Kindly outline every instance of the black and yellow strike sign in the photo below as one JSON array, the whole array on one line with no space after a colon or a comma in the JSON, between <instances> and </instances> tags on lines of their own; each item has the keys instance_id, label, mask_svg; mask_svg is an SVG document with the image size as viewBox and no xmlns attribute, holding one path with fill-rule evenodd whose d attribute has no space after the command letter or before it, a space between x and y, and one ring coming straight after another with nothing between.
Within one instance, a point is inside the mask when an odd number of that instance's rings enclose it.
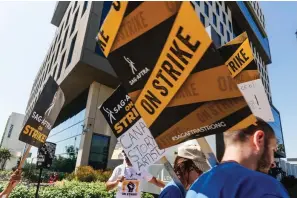
<instances>
[{"instance_id":1,"label":"black and yellow strike sign","mask_svg":"<svg viewBox=\"0 0 297 198\"><path fill-rule=\"evenodd\" d=\"M19 140L36 147L41 147L45 143L48 136L58 116L60 111L63 106L65 100L63 92L56 82L51 76L49 78L44 87L34 107L23 128L19 136Z\"/></svg>"},{"instance_id":2,"label":"black and yellow strike sign","mask_svg":"<svg viewBox=\"0 0 297 198\"><path fill-rule=\"evenodd\" d=\"M117 138L119 137L135 124L141 117L129 96L123 86L119 86L105 102L100 106L100 110L104 116L106 120L110 126L114 134Z\"/></svg>"},{"instance_id":3,"label":"black and yellow strike sign","mask_svg":"<svg viewBox=\"0 0 297 198\"><path fill-rule=\"evenodd\" d=\"M218 49L227 66L229 71L234 79L239 83L246 82L252 80L258 79L260 78L257 65L255 61L248 37L246 32L245 32L240 35L234 39ZM250 77L251 78L247 78L247 80L243 81L239 80L240 76L243 73L249 73Z\"/></svg>"},{"instance_id":4,"label":"black and yellow strike sign","mask_svg":"<svg viewBox=\"0 0 297 198\"><path fill-rule=\"evenodd\" d=\"M121 81L135 105L140 115L146 123L161 149L175 145L187 140L250 125L255 121L254 117L231 75L200 21L190 2L128 2L122 19L117 33L111 33L105 36L111 38L111 35L115 35L114 41L109 51L105 54ZM238 81L250 80L250 72L242 72L236 76ZM108 32L105 28L110 26L115 21L107 17L100 32ZM244 59L249 55L244 54Z\"/></svg>"}]
</instances>

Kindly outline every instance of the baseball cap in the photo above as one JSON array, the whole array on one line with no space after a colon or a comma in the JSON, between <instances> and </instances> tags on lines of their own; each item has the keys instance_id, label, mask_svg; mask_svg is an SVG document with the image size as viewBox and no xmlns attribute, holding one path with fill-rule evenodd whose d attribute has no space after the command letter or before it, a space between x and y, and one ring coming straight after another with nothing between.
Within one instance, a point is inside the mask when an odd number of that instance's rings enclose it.
<instances>
[{"instance_id":1,"label":"baseball cap","mask_svg":"<svg viewBox=\"0 0 297 198\"><path fill-rule=\"evenodd\" d=\"M196 166L198 168L203 172L205 172L210 169L210 167L206 160L206 158L204 154L201 150L200 146L196 144L197 145L190 145L184 144L178 148L178 152L177 156L188 159L192 160L193 162Z\"/></svg>"}]
</instances>

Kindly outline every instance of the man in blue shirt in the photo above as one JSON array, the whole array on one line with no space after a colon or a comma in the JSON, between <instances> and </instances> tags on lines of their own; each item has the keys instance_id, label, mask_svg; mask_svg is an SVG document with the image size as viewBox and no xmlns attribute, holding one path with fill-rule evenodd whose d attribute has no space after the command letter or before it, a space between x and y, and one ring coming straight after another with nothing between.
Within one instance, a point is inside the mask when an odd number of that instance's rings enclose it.
<instances>
[{"instance_id":1,"label":"man in blue shirt","mask_svg":"<svg viewBox=\"0 0 297 198\"><path fill-rule=\"evenodd\" d=\"M159 196L159 198L185 198L186 192L192 184L201 174L209 169L209 165L207 164L206 159L204 155L201 151L199 146L196 140L194 141L190 141L186 143L178 148L178 153L174 163L174 170L177 176L182 184L179 184L172 181L166 185ZM195 144L192 143L195 142Z\"/></svg>"},{"instance_id":2,"label":"man in blue shirt","mask_svg":"<svg viewBox=\"0 0 297 198\"><path fill-rule=\"evenodd\" d=\"M256 123L244 129L236 131L224 133L225 152L221 163L199 177L193 184L187 194L186 198L285 198L289 197L281 183L280 183L272 177L261 172L267 173L270 168L274 165L274 153L276 149L276 138L273 129L264 121L259 118Z\"/></svg>"}]
</instances>

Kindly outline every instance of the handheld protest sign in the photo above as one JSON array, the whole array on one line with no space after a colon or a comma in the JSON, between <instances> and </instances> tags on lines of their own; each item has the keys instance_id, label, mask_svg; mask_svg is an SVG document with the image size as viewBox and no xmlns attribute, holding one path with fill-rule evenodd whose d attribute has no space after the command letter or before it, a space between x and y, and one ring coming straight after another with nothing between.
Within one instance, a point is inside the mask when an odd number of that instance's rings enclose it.
<instances>
[{"instance_id":1,"label":"handheld protest sign","mask_svg":"<svg viewBox=\"0 0 297 198\"><path fill-rule=\"evenodd\" d=\"M149 128L158 145L161 149L176 145L187 140L236 129L240 127L247 127L256 120L226 67L223 60L208 35L190 2L129 2L109 54L105 54L146 124ZM141 21L135 25L135 29L128 28L129 24L134 23L135 17L140 17ZM112 24L114 20L109 20L107 16L104 25ZM225 84L230 82L232 86L228 89Z\"/></svg>"},{"instance_id":2,"label":"handheld protest sign","mask_svg":"<svg viewBox=\"0 0 297 198\"><path fill-rule=\"evenodd\" d=\"M53 160L55 156L56 144L51 142L45 142L45 144L41 147L39 148L37 156L37 168L47 168L47 169L51 167L52 163Z\"/></svg>"},{"instance_id":3,"label":"handheld protest sign","mask_svg":"<svg viewBox=\"0 0 297 198\"><path fill-rule=\"evenodd\" d=\"M273 122L274 119L270 104L259 74L258 67L250 45L250 41L249 40L246 31L220 48L219 49L220 53L224 59L230 73L235 80L240 91L244 97L254 115L261 118L267 122Z\"/></svg>"},{"instance_id":4,"label":"handheld protest sign","mask_svg":"<svg viewBox=\"0 0 297 198\"><path fill-rule=\"evenodd\" d=\"M202 152L203 152L210 167L213 167L218 164L218 161L210 146L207 141L203 136L202 138L200 138L196 139L200 147Z\"/></svg>"},{"instance_id":5,"label":"handheld protest sign","mask_svg":"<svg viewBox=\"0 0 297 198\"><path fill-rule=\"evenodd\" d=\"M63 92L61 89L52 77L49 78L44 87L37 101L20 134L19 140L28 144L39 148L44 144L47 138L49 133L53 126L58 116L60 111L63 106L65 100Z\"/></svg>"},{"instance_id":6,"label":"handheld protest sign","mask_svg":"<svg viewBox=\"0 0 297 198\"><path fill-rule=\"evenodd\" d=\"M151 133L144 122L124 88L120 85L107 100L99 107L106 120L110 126L114 134L117 138L126 154L137 172L141 172L143 170L147 170L148 166L156 162L165 154L165 150L160 150L157 145Z\"/></svg>"}]
</instances>

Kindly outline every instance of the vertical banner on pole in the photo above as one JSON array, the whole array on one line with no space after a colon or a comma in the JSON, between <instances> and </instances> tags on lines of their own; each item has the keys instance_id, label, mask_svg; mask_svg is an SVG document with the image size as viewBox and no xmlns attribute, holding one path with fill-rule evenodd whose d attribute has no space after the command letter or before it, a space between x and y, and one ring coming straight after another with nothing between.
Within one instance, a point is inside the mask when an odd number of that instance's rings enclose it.
<instances>
[{"instance_id":1,"label":"vertical banner on pole","mask_svg":"<svg viewBox=\"0 0 297 198\"><path fill-rule=\"evenodd\" d=\"M29 153L32 146L41 147L45 143L48 136L64 104L65 100L64 93L56 82L53 77L50 76L47 81L36 103L21 132L20 131L19 140L26 143L26 149L22 157L22 159L19 165L19 169L24 163L26 158Z\"/></svg>"},{"instance_id":2,"label":"vertical banner on pole","mask_svg":"<svg viewBox=\"0 0 297 198\"><path fill-rule=\"evenodd\" d=\"M49 133L53 126L58 116L60 111L63 106L65 100L63 92L61 89L52 77L49 78L36 103L19 136L19 140L26 143L39 148L45 143Z\"/></svg>"}]
</instances>

